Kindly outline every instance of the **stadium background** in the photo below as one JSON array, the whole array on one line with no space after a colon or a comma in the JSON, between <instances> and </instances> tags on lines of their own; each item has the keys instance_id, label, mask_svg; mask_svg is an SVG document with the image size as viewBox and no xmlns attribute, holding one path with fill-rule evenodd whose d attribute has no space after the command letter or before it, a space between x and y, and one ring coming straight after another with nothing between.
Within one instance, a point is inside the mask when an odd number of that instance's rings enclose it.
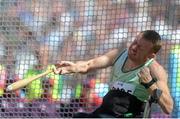
<instances>
[{"instance_id":1,"label":"stadium background","mask_svg":"<svg viewBox=\"0 0 180 119\"><path fill-rule=\"evenodd\" d=\"M153 29L160 33L163 40L163 47L158 55L157 59L166 69L169 75L168 84L175 103L173 113L170 115L163 114L158 105L153 104L151 117L180 117L180 57L180 11L180 0L0 0L0 117L56 117L72 117L73 112L82 111L91 111L97 107L102 102L102 98L108 90L108 84L111 67L104 69L90 72L85 75L80 74L66 75L61 76L52 74L35 81L31 84L24 88L13 92L5 92L6 86L18 80L43 72L46 68L59 61L64 60L76 61L89 59L100 55L111 49L119 47L124 48L135 38L136 34L143 30Z\"/></svg>"}]
</instances>

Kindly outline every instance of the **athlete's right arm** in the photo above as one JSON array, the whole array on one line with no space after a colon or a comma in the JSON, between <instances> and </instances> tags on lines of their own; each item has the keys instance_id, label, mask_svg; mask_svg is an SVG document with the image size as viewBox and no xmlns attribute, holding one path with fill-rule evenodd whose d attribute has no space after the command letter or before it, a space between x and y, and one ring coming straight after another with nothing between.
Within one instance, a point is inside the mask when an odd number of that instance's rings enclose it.
<instances>
[{"instance_id":1,"label":"athlete's right arm","mask_svg":"<svg viewBox=\"0 0 180 119\"><path fill-rule=\"evenodd\" d=\"M75 63L68 61L61 61L60 63L56 64L56 68L54 69L53 69L56 74L61 74L78 73L87 73L89 71L98 69L105 68L109 66L112 66L114 62L114 61L118 55L120 51L118 50L120 49L114 49L106 53L105 54L95 58L85 61L79 61Z\"/></svg>"}]
</instances>

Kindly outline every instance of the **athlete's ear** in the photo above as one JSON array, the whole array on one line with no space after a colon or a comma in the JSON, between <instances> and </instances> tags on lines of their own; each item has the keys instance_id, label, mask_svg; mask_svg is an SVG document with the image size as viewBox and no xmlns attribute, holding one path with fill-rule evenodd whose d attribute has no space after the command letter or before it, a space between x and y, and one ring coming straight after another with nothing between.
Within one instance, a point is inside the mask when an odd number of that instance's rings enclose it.
<instances>
[{"instance_id":1,"label":"athlete's ear","mask_svg":"<svg viewBox=\"0 0 180 119\"><path fill-rule=\"evenodd\" d=\"M154 58L155 60L156 56L156 55L157 54L153 53L149 55L149 59Z\"/></svg>"}]
</instances>

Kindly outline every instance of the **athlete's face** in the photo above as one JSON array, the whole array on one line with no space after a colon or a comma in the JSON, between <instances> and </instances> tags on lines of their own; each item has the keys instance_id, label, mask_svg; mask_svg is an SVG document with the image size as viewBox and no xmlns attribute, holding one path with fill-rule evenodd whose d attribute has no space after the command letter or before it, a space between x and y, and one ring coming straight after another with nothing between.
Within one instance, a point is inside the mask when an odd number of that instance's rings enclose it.
<instances>
[{"instance_id":1,"label":"athlete's face","mask_svg":"<svg viewBox=\"0 0 180 119\"><path fill-rule=\"evenodd\" d=\"M141 63L145 62L147 59L152 57L154 53L152 51L153 45L152 43L148 41L143 38L143 33L140 33L135 39L130 46L128 52L128 57L133 61Z\"/></svg>"}]
</instances>

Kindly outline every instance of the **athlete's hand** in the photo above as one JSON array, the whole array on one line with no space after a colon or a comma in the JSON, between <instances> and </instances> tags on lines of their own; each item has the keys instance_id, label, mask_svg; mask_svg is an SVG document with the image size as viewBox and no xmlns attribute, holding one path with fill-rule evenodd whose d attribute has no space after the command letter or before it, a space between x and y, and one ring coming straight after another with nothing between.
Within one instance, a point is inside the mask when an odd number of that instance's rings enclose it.
<instances>
[{"instance_id":1,"label":"athlete's hand","mask_svg":"<svg viewBox=\"0 0 180 119\"><path fill-rule=\"evenodd\" d=\"M143 67L145 68L142 68L140 72L139 71L138 75L140 79L140 83L149 83L152 79L151 72L150 74L150 69L147 67Z\"/></svg>"},{"instance_id":2,"label":"athlete's hand","mask_svg":"<svg viewBox=\"0 0 180 119\"><path fill-rule=\"evenodd\" d=\"M62 61L59 63L55 64L55 67L53 69L54 73L57 74L67 74L76 72L76 64L72 62L68 61Z\"/></svg>"}]
</instances>

